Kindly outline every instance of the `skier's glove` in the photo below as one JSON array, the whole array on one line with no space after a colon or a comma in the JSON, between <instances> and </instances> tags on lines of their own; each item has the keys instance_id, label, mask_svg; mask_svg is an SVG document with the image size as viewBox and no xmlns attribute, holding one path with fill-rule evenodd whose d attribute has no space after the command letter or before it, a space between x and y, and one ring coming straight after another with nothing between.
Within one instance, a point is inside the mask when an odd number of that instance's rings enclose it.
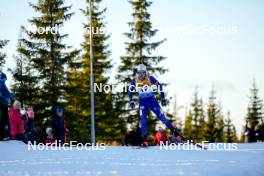
<instances>
[{"instance_id":1,"label":"skier's glove","mask_svg":"<svg viewBox=\"0 0 264 176\"><path fill-rule=\"evenodd\" d=\"M161 104L163 107L166 107L167 104L166 99L162 99Z\"/></svg>"},{"instance_id":2,"label":"skier's glove","mask_svg":"<svg viewBox=\"0 0 264 176\"><path fill-rule=\"evenodd\" d=\"M130 108L133 109L135 108L135 103L132 99L130 102Z\"/></svg>"}]
</instances>

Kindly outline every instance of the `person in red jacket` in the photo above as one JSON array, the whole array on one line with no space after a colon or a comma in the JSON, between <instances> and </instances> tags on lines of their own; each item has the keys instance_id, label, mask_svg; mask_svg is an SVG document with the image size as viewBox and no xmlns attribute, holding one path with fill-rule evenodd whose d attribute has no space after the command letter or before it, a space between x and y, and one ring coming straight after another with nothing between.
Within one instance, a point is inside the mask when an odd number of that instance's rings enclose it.
<instances>
[{"instance_id":1,"label":"person in red jacket","mask_svg":"<svg viewBox=\"0 0 264 176\"><path fill-rule=\"evenodd\" d=\"M15 140L24 141L22 142L27 143L24 134L25 132L24 127L27 121L27 118L23 117L23 115L21 113L21 104L20 102L16 100L13 104L13 107L10 107L9 110L9 117L11 132L11 138Z\"/></svg>"},{"instance_id":2,"label":"person in red jacket","mask_svg":"<svg viewBox=\"0 0 264 176\"><path fill-rule=\"evenodd\" d=\"M162 127L159 127L159 128L155 135L154 142L155 145L161 145L162 141L164 145L165 143L166 145L166 141L168 141L168 138L166 133Z\"/></svg>"}]
</instances>

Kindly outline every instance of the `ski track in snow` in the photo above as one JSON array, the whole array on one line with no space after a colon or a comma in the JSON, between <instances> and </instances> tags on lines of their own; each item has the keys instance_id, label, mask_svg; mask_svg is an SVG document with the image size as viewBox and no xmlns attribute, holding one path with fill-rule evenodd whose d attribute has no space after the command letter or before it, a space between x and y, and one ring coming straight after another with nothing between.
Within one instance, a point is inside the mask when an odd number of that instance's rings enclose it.
<instances>
[{"instance_id":1,"label":"ski track in snow","mask_svg":"<svg viewBox=\"0 0 264 176\"><path fill-rule=\"evenodd\" d=\"M28 176L32 175L37 176L73 176L109 176L153 176L157 175L168 176L184 175L189 176L222 175L226 176L231 175L264 176L264 171L263 167L264 161L264 144L238 144L238 151L195 151L173 150L160 150L159 147L152 147L145 149L137 149L130 147L106 147L105 151L93 150L79 150L75 149L66 151L43 150L32 151L27 149L27 145L14 141L8 141L6 142L0 142L0 176Z\"/></svg>"}]
</instances>

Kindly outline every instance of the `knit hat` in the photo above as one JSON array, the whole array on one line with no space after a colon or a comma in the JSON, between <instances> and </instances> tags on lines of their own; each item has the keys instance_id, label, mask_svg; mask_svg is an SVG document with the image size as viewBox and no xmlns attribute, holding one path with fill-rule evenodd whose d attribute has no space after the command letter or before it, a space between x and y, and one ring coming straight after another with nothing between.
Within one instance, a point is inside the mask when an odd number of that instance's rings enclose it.
<instances>
[{"instance_id":1,"label":"knit hat","mask_svg":"<svg viewBox=\"0 0 264 176\"><path fill-rule=\"evenodd\" d=\"M144 64L140 64L140 66L139 64L137 70L138 72L143 71L147 71L147 69L145 65Z\"/></svg>"},{"instance_id":2,"label":"knit hat","mask_svg":"<svg viewBox=\"0 0 264 176\"><path fill-rule=\"evenodd\" d=\"M13 104L14 109L16 109L20 110L21 108L21 103L17 100L15 100Z\"/></svg>"}]
</instances>

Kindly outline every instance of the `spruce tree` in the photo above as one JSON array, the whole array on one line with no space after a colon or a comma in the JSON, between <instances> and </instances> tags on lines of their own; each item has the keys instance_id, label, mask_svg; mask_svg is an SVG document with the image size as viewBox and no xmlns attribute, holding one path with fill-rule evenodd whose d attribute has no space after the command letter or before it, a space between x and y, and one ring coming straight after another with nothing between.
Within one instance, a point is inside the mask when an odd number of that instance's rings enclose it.
<instances>
[{"instance_id":1,"label":"spruce tree","mask_svg":"<svg viewBox=\"0 0 264 176\"><path fill-rule=\"evenodd\" d=\"M125 34L129 41L125 42L126 46L126 55L121 57L121 62L118 68L118 74L116 77L119 84L130 84L131 79L135 76L136 70L136 66L142 63L146 65L150 74L158 73L163 75L167 70L158 64L166 58L163 56L154 55L154 51L166 40L164 39L159 41L153 42L153 38L159 30L153 29L153 27L150 18L151 16L148 10L152 3L151 1L145 0L130 0L129 2L132 7L133 11L132 15L133 19L132 21L128 23L130 31L126 33ZM128 100L127 92L123 92L118 94L116 98L117 101L116 104L121 116L126 116L129 112L128 107L129 107L128 103L129 99ZM156 118L149 118L148 128L153 132L156 122ZM139 113L133 115L130 113L128 121L134 123L136 118L138 120ZM137 100L137 96L135 94L134 98Z\"/></svg>"},{"instance_id":2,"label":"spruce tree","mask_svg":"<svg viewBox=\"0 0 264 176\"><path fill-rule=\"evenodd\" d=\"M193 140L193 135L192 130L193 132L192 117L192 112L191 109L185 117L184 124L183 133L185 137L189 140Z\"/></svg>"},{"instance_id":3,"label":"spruce tree","mask_svg":"<svg viewBox=\"0 0 264 176\"><path fill-rule=\"evenodd\" d=\"M200 110L199 123L199 128L198 132L199 132L198 136L197 141L205 141L206 139L206 129L207 123L205 119L205 117L204 106L202 98L200 98L199 102L200 106Z\"/></svg>"},{"instance_id":4,"label":"spruce tree","mask_svg":"<svg viewBox=\"0 0 264 176\"><path fill-rule=\"evenodd\" d=\"M255 80L254 80L252 84L252 88L250 89L249 104L247 109L246 122L248 126L247 127L254 131L257 124L261 121L263 116L262 112L263 108L263 103L258 94L259 89L257 88ZM252 142L254 142L257 140L254 138Z\"/></svg>"},{"instance_id":5,"label":"spruce tree","mask_svg":"<svg viewBox=\"0 0 264 176\"><path fill-rule=\"evenodd\" d=\"M1 51L3 48L3 47L7 45L8 41L9 40L0 40L0 67L2 67L5 63L6 54L1 52Z\"/></svg>"},{"instance_id":6,"label":"spruce tree","mask_svg":"<svg viewBox=\"0 0 264 176\"><path fill-rule=\"evenodd\" d=\"M23 92L23 85L25 84L30 88L35 89L33 99L31 99L31 95L23 95L20 93L18 98L24 101L31 101L36 103L32 103L35 109L36 115L36 126L40 127L43 122L50 119L52 113L58 105L64 107L65 97L66 69L71 61L75 58L78 53L78 50L72 50L70 46L62 42L69 35L61 33L61 29L65 23L67 21L72 17L73 13L69 12L72 6L64 6L64 0L38 0L36 4L30 3L28 4L33 8L37 15L28 20L31 25L32 25L33 29L29 30L22 26L22 36L19 40L17 66L13 73L15 85L15 92ZM35 86L30 87L31 83ZM22 70L23 74L20 74Z\"/></svg>"},{"instance_id":7,"label":"spruce tree","mask_svg":"<svg viewBox=\"0 0 264 176\"><path fill-rule=\"evenodd\" d=\"M227 116L227 118L225 120L224 138L224 142L230 143L237 142L236 129L234 125L233 126L232 121L230 117L230 111L228 111Z\"/></svg>"},{"instance_id":8,"label":"spruce tree","mask_svg":"<svg viewBox=\"0 0 264 176\"><path fill-rule=\"evenodd\" d=\"M223 142L224 140L224 116L222 112L222 108L221 101L219 101L218 106L218 114L216 118L216 131L215 142Z\"/></svg>"},{"instance_id":9,"label":"spruce tree","mask_svg":"<svg viewBox=\"0 0 264 176\"><path fill-rule=\"evenodd\" d=\"M87 131L88 127L87 123L85 123L85 119L82 115L81 103L83 98L82 88L84 83L82 81L81 76L82 70L81 72L82 58L80 57L76 57L69 65L67 72L67 76L66 93L65 98L67 103L66 104L67 116L69 120L71 123L68 124L68 127L71 131L69 135L69 140L72 141L76 141L81 142L86 141L88 140L89 132ZM85 101L89 101L88 99ZM87 77L89 77L88 74Z\"/></svg>"},{"instance_id":10,"label":"spruce tree","mask_svg":"<svg viewBox=\"0 0 264 176\"><path fill-rule=\"evenodd\" d=\"M192 102L190 108L189 114L186 118L186 124L184 129L186 137L188 137L188 139L191 139L198 142L199 140L199 142L204 140L204 128L206 124L205 123L204 115L203 104L202 99L198 97L198 90L195 90ZM188 129L189 128L191 129Z\"/></svg>"},{"instance_id":11,"label":"spruce tree","mask_svg":"<svg viewBox=\"0 0 264 176\"><path fill-rule=\"evenodd\" d=\"M216 142L217 138L217 137L219 134L219 129L221 126L221 124L218 125L218 123L221 123L220 112L220 110L218 105L216 102L216 97L215 95L216 93L213 87L210 93L208 105L207 114L207 118L206 135L206 140L210 142Z\"/></svg>"},{"instance_id":12,"label":"spruce tree","mask_svg":"<svg viewBox=\"0 0 264 176\"><path fill-rule=\"evenodd\" d=\"M109 45L108 40L110 36L105 33L97 33L97 31L101 31L105 28L104 15L106 11L106 8L100 9L101 0L94 0L92 4L92 19L93 29L89 29L90 25L90 21L84 24L84 42L80 45L82 46L83 54L80 60L76 61L71 65L68 76L68 92L67 97L69 104L68 108L73 113L76 125L75 128L78 128L77 132L81 142L90 141L90 111L90 35L89 30L92 30L96 33L93 35L94 73L94 82L99 87L111 83L109 82L110 76L110 70L112 67L110 56ZM114 109L113 100L113 95L111 91L107 92L96 90L95 95L95 114L96 130L97 142L110 142L115 141L120 143L123 138L124 132L124 127L122 121L118 118ZM87 8L81 12L88 18L89 16L89 0L87 0ZM80 68L76 68L79 64Z\"/></svg>"},{"instance_id":13,"label":"spruce tree","mask_svg":"<svg viewBox=\"0 0 264 176\"><path fill-rule=\"evenodd\" d=\"M38 110L39 108L37 96L38 96L39 88L37 83L37 79L34 75L32 66L32 62L30 60L31 56L30 55L25 47L22 42L18 42L17 51L17 56L14 56L15 61L15 65L14 69L10 70L13 77L12 87L12 91L16 94L16 99L20 101L23 107L26 106L33 106L35 110Z\"/></svg>"}]
</instances>

